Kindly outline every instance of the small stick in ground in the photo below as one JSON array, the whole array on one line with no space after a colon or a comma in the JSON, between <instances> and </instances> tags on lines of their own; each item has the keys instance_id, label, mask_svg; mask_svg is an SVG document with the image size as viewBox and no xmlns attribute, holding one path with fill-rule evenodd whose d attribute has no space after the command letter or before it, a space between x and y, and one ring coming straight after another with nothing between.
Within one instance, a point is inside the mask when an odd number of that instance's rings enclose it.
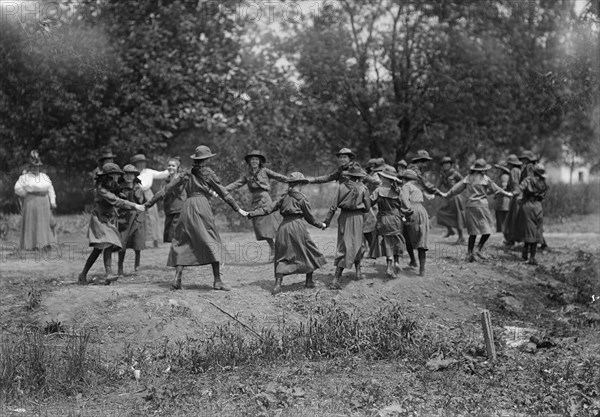
<instances>
[{"instance_id":1,"label":"small stick in ground","mask_svg":"<svg viewBox=\"0 0 600 417\"><path fill-rule=\"evenodd\" d=\"M254 335L260 340L264 342L263 338L253 329L228 312L223 309L212 302L208 302L223 313L225 314L236 321Z\"/></svg>"}]
</instances>

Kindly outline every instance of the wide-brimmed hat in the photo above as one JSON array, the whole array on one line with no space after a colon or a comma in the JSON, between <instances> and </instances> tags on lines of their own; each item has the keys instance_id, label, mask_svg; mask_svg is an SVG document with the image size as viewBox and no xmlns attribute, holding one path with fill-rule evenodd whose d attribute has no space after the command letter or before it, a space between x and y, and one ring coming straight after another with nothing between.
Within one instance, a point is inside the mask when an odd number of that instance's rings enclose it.
<instances>
[{"instance_id":1,"label":"wide-brimmed hat","mask_svg":"<svg viewBox=\"0 0 600 417\"><path fill-rule=\"evenodd\" d=\"M350 176L359 178L363 178L367 175L365 171L357 164L352 164L345 172L346 174Z\"/></svg>"},{"instance_id":2,"label":"wide-brimmed hat","mask_svg":"<svg viewBox=\"0 0 600 417\"><path fill-rule=\"evenodd\" d=\"M260 159L260 160L263 164L266 163L266 157L264 153L259 150L253 150L249 152L244 158L247 163L249 163L249 159L252 157L256 157Z\"/></svg>"},{"instance_id":3,"label":"wide-brimmed hat","mask_svg":"<svg viewBox=\"0 0 600 417\"><path fill-rule=\"evenodd\" d=\"M417 154L412 160L412 162L425 161L431 161L432 159L426 150L419 150L418 149Z\"/></svg>"},{"instance_id":4,"label":"wide-brimmed hat","mask_svg":"<svg viewBox=\"0 0 600 417\"><path fill-rule=\"evenodd\" d=\"M147 160L144 154L136 154L130 159L130 163L133 164L140 162L147 162Z\"/></svg>"},{"instance_id":5,"label":"wide-brimmed hat","mask_svg":"<svg viewBox=\"0 0 600 417\"><path fill-rule=\"evenodd\" d=\"M398 161L396 165L398 166L402 166L406 168L408 166L407 162L403 159L399 160L401 161Z\"/></svg>"},{"instance_id":6,"label":"wide-brimmed hat","mask_svg":"<svg viewBox=\"0 0 600 417\"><path fill-rule=\"evenodd\" d=\"M507 158L506 163L512 165L518 166L522 166L522 163L515 154L509 154Z\"/></svg>"},{"instance_id":7,"label":"wide-brimmed hat","mask_svg":"<svg viewBox=\"0 0 600 417\"><path fill-rule=\"evenodd\" d=\"M397 171L396 169L390 166L387 166L381 171L377 173L382 177L388 178L388 179L396 181L398 180Z\"/></svg>"},{"instance_id":8,"label":"wide-brimmed hat","mask_svg":"<svg viewBox=\"0 0 600 417\"><path fill-rule=\"evenodd\" d=\"M543 178L546 178L546 171L544 165L538 163L534 165L533 169L533 173Z\"/></svg>"},{"instance_id":9,"label":"wide-brimmed hat","mask_svg":"<svg viewBox=\"0 0 600 417\"><path fill-rule=\"evenodd\" d=\"M418 180L418 176L416 172L415 171L411 169L406 169L401 175L400 173L400 178L403 178L411 180Z\"/></svg>"},{"instance_id":10,"label":"wide-brimmed hat","mask_svg":"<svg viewBox=\"0 0 600 417\"><path fill-rule=\"evenodd\" d=\"M355 154L351 149L347 148L341 148L336 154L336 156L345 155L347 155L353 159L354 159L356 155Z\"/></svg>"},{"instance_id":11,"label":"wide-brimmed hat","mask_svg":"<svg viewBox=\"0 0 600 417\"><path fill-rule=\"evenodd\" d=\"M537 162L538 160L538 159L532 151L528 150L525 150L519 157L519 159L525 159L531 162Z\"/></svg>"},{"instance_id":12,"label":"wide-brimmed hat","mask_svg":"<svg viewBox=\"0 0 600 417\"><path fill-rule=\"evenodd\" d=\"M43 163L40 158L37 150L33 150L30 152L29 159L29 165L32 166L41 166L44 164Z\"/></svg>"},{"instance_id":13,"label":"wide-brimmed hat","mask_svg":"<svg viewBox=\"0 0 600 417\"><path fill-rule=\"evenodd\" d=\"M300 172L292 172L288 177L288 184L305 184L309 183L309 180Z\"/></svg>"},{"instance_id":14,"label":"wide-brimmed hat","mask_svg":"<svg viewBox=\"0 0 600 417\"><path fill-rule=\"evenodd\" d=\"M104 150L106 151L102 151L102 152L98 158L98 161L102 161L108 159L112 159L116 158L116 155L113 154L111 150Z\"/></svg>"},{"instance_id":15,"label":"wide-brimmed hat","mask_svg":"<svg viewBox=\"0 0 600 417\"><path fill-rule=\"evenodd\" d=\"M451 163L455 162L454 161L451 157L447 156L446 156L442 158L440 164Z\"/></svg>"},{"instance_id":16,"label":"wide-brimmed hat","mask_svg":"<svg viewBox=\"0 0 600 417\"><path fill-rule=\"evenodd\" d=\"M115 174L123 174L123 172L117 164L113 163L107 163L105 164L104 164L101 171L96 174L99 176Z\"/></svg>"},{"instance_id":17,"label":"wide-brimmed hat","mask_svg":"<svg viewBox=\"0 0 600 417\"><path fill-rule=\"evenodd\" d=\"M192 160L193 159L196 160L201 160L210 158L215 156L217 154L211 152L210 148L204 145L201 145L195 148L195 154L190 156Z\"/></svg>"},{"instance_id":18,"label":"wide-brimmed hat","mask_svg":"<svg viewBox=\"0 0 600 417\"><path fill-rule=\"evenodd\" d=\"M140 173L133 165L129 164L128 164L124 166L122 171L123 171L124 174L127 173L135 174L136 176L140 174Z\"/></svg>"},{"instance_id":19,"label":"wide-brimmed hat","mask_svg":"<svg viewBox=\"0 0 600 417\"><path fill-rule=\"evenodd\" d=\"M475 171L486 171L492 168L491 167L483 158L480 158L475 161L473 165L471 165L470 170Z\"/></svg>"},{"instance_id":20,"label":"wide-brimmed hat","mask_svg":"<svg viewBox=\"0 0 600 417\"><path fill-rule=\"evenodd\" d=\"M494 164L494 167L507 173L510 174L510 170L505 161L503 161L498 164Z\"/></svg>"}]
</instances>

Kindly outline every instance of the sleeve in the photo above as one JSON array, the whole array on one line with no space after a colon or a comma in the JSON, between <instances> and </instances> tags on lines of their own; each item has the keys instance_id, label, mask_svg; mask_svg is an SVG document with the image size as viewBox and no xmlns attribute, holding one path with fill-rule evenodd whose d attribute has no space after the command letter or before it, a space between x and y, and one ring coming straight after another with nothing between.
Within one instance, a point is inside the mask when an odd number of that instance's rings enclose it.
<instances>
[{"instance_id":1,"label":"sleeve","mask_svg":"<svg viewBox=\"0 0 600 417\"><path fill-rule=\"evenodd\" d=\"M369 198L370 198L370 202L371 206L372 206L376 205L379 199L379 188L376 188L371 194Z\"/></svg>"},{"instance_id":2,"label":"sleeve","mask_svg":"<svg viewBox=\"0 0 600 417\"><path fill-rule=\"evenodd\" d=\"M265 216L277 211L281 208L282 200L283 202L283 197L277 201L267 206L260 208L254 210L249 212L248 215L249 218Z\"/></svg>"},{"instance_id":3,"label":"sleeve","mask_svg":"<svg viewBox=\"0 0 600 417\"><path fill-rule=\"evenodd\" d=\"M425 192L431 194L435 195L440 193L437 187L430 182L421 174L419 176L419 182Z\"/></svg>"},{"instance_id":4,"label":"sleeve","mask_svg":"<svg viewBox=\"0 0 600 417\"><path fill-rule=\"evenodd\" d=\"M16 194L20 197L24 197L28 194L27 193L26 189L25 189L27 181L27 177L25 175L21 175L15 184L14 189Z\"/></svg>"},{"instance_id":5,"label":"sleeve","mask_svg":"<svg viewBox=\"0 0 600 417\"><path fill-rule=\"evenodd\" d=\"M504 193L504 190L488 177L487 178L487 182L486 187L489 193L491 194Z\"/></svg>"},{"instance_id":6,"label":"sleeve","mask_svg":"<svg viewBox=\"0 0 600 417\"><path fill-rule=\"evenodd\" d=\"M247 184L247 177L244 175L240 177L240 178L226 186L225 189L228 191L232 191L237 189L240 188L246 184Z\"/></svg>"},{"instance_id":7,"label":"sleeve","mask_svg":"<svg viewBox=\"0 0 600 417\"><path fill-rule=\"evenodd\" d=\"M463 192L467 185L465 178L463 178L463 179L455 184L448 192L448 198L452 197L459 194Z\"/></svg>"},{"instance_id":8,"label":"sleeve","mask_svg":"<svg viewBox=\"0 0 600 417\"><path fill-rule=\"evenodd\" d=\"M335 198L329 209L325 219L324 222L328 227L338 208L338 206L340 198L340 189L339 187Z\"/></svg>"},{"instance_id":9,"label":"sleeve","mask_svg":"<svg viewBox=\"0 0 600 417\"><path fill-rule=\"evenodd\" d=\"M300 207L301 207L304 219L310 224L318 228L322 228L322 223L315 218L312 212L312 210L309 203L307 199L302 199L300 202Z\"/></svg>"},{"instance_id":10,"label":"sleeve","mask_svg":"<svg viewBox=\"0 0 600 417\"><path fill-rule=\"evenodd\" d=\"M177 186L187 179L187 173L180 173L173 177L173 178L170 182L166 184L153 196L151 200L146 203L146 207L152 207L158 201L164 198L168 194L172 192L176 192ZM179 191L182 192L181 188Z\"/></svg>"},{"instance_id":11,"label":"sleeve","mask_svg":"<svg viewBox=\"0 0 600 417\"><path fill-rule=\"evenodd\" d=\"M365 206L363 211L366 213L370 211L371 209L371 202L368 190L365 185L362 194L362 201L364 205Z\"/></svg>"},{"instance_id":12,"label":"sleeve","mask_svg":"<svg viewBox=\"0 0 600 417\"><path fill-rule=\"evenodd\" d=\"M49 177L47 177L48 185L49 183L48 191L48 195L50 202L51 205L56 205L56 195L55 190L53 186L52 182Z\"/></svg>"},{"instance_id":13,"label":"sleeve","mask_svg":"<svg viewBox=\"0 0 600 417\"><path fill-rule=\"evenodd\" d=\"M212 171L208 176L207 181L209 185L234 211L238 211L240 208L237 203L229 193L227 189L221 184L220 180L217 175Z\"/></svg>"},{"instance_id":14,"label":"sleeve","mask_svg":"<svg viewBox=\"0 0 600 417\"><path fill-rule=\"evenodd\" d=\"M152 170L148 170L151 172L153 180L154 179L159 180L163 180L168 178L169 176L170 175L168 170L160 171Z\"/></svg>"},{"instance_id":15,"label":"sleeve","mask_svg":"<svg viewBox=\"0 0 600 417\"><path fill-rule=\"evenodd\" d=\"M402 206L407 207L405 208L410 208L410 191L409 187L405 185L400 189L400 193L399 198Z\"/></svg>"},{"instance_id":16,"label":"sleeve","mask_svg":"<svg viewBox=\"0 0 600 417\"><path fill-rule=\"evenodd\" d=\"M269 169L266 169L266 173L268 177L277 181L281 182L286 183L289 181L288 177L282 174L276 172Z\"/></svg>"},{"instance_id":17,"label":"sleeve","mask_svg":"<svg viewBox=\"0 0 600 417\"><path fill-rule=\"evenodd\" d=\"M321 176L313 177L308 177L309 183L311 184L315 184L326 183L338 180L340 177L342 172L342 168L340 167L335 171Z\"/></svg>"},{"instance_id":18,"label":"sleeve","mask_svg":"<svg viewBox=\"0 0 600 417\"><path fill-rule=\"evenodd\" d=\"M135 209L135 203L128 201L116 196L115 194L109 191L104 188L100 188L99 193L102 198L110 204L118 208L125 209Z\"/></svg>"}]
</instances>

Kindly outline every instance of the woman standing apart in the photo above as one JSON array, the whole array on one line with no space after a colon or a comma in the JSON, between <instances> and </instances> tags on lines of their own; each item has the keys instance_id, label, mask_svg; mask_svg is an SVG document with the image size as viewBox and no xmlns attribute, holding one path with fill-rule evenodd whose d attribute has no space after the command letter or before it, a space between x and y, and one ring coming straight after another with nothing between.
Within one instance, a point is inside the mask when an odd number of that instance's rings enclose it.
<instances>
[{"instance_id":1,"label":"woman standing apart","mask_svg":"<svg viewBox=\"0 0 600 417\"><path fill-rule=\"evenodd\" d=\"M247 185L252 195L252 202L253 210L270 206L273 203L270 195L271 187L270 180L273 179L280 182L287 183L289 179L284 175L280 174L269 169L263 166L266 162L266 157L260 150L251 150L244 158L248 166L248 171L236 181L226 186L226 190L230 192L243 186ZM253 227L257 241L266 240L270 248L270 258L274 257L275 249L275 238L277 223L274 215L271 214L252 218Z\"/></svg>"},{"instance_id":2,"label":"woman standing apart","mask_svg":"<svg viewBox=\"0 0 600 417\"><path fill-rule=\"evenodd\" d=\"M197 266L211 264L214 278L213 286L215 290L229 291L231 289L222 282L220 275L220 261L222 257L222 242L215 224L213 212L209 202L211 191L215 192L234 210L245 217L248 213L241 209L222 184L216 174L208 165L209 159L215 156L207 146L201 145L196 148L195 154L190 156L194 163L191 169L178 174L146 204L147 208L151 207L167 193L183 184L187 197L183 204L179 220L173 238L167 264L176 268L176 273L172 288L176 290L180 290L184 266Z\"/></svg>"},{"instance_id":3,"label":"woman standing apart","mask_svg":"<svg viewBox=\"0 0 600 417\"><path fill-rule=\"evenodd\" d=\"M473 253L477 236L481 234L477 252L478 257L485 259L486 257L483 253L483 248L493 230L493 220L486 194L499 193L511 198L513 194L502 189L491 180L485 173L492 167L483 159L478 159L470 168L470 174L458 183L448 192L442 194L443 197L450 198L461 193L466 190L465 212L467 232L469 233L467 262L475 262L475 257Z\"/></svg>"},{"instance_id":4,"label":"woman standing apart","mask_svg":"<svg viewBox=\"0 0 600 417\"><path fill-rule=\"evenodd\" d=\"M141 182L141 188L147 201L148 201L153 197L152 186L154 180L163 180L168 178L170 174L168 170L158 171L147 168L147 160L144 154L136 154L131 158L130 162L140 173L138 177ZM146 229L147 237L151 238L156 249L159 245L160 231L158 207L153 207L148 210L146 217Z\"/></svg>"},{"instance_id":5,"label":"woman standing apart","mask_svg":"<svg viewBox=\"0 0 600 417\"><path fill-rule=\"evenodd\" d=\"M15 192L22 200L22 217L21 222L20 245L20 250L34 250L46 248L56 243L56 238L55 233L51 224L52 214L51 210L56 208L56 195L51 181L47 174L41 171L42 163L36 150L30 152L30 162L28 168L19 178L14 187Z\"/></svg>"},{"instance_id":6,"label":"woman standing apart","mask_svg":"<svg viewBox=\"0 0 600 417\"><path fill-rule=\"evenodd\" d=\"M319 252L306 227L306 222L316 227L324 229L326 225L317 221L312 212L306 196L301 193L301 187L309 182L301 172L292 172L289 177L289 188L287 193L276 203L266 207L260 208L248 213L248 217L253 218L267 215L278 210L283 215L283 220L277 231L275 247L275 285L272 292L273 296L281 292L282 278L287 275L298 274L306 274L305 288L315 288L312 273L326 263L324 256Z\"/></svg>"},{"instance_id":7,"label":"woman standing apart","mask_svg":"<svg viewBox=\"0 0 600 417\"><path fill-rule=\"evenodd\" d=\"M145 211L144 206L128 201L117 196L119 192L119 181L123 172L117 164L107 163L97 175L97 182L93 208L87 235L89 242L89 246L93 248L78 278L78 285L87 285L87 274L102 252L106 276L103 283L107 285L116 280L112 275L112 252L122 249L121 237L117 225L118 215L116 209Z\"/></svg>"}]
</instances>

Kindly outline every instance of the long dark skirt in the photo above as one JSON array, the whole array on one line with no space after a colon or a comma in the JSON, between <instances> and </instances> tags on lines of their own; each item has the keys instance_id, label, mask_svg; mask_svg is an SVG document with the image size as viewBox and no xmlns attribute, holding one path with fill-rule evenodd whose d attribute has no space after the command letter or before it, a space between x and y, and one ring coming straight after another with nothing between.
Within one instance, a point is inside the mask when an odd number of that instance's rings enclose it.
<instances>
[{"instance_id":1,"label":"long dark skirt","mask_svg":"<svg viewBox=\"0 0 600 417\"><path fill-rule=\"evenodd\" d=\"M438 225L445 227L456 228L460 229L464 228L465 221L465 217L463 203L459 196L455 196L447 200L445 204L441 207L439 209L437 213L437 221Z\"/></svg>"},{"instance_id":2,"label":"long dark skirt","mask_svg":"<svg viewBox=\"0 0 600 417\"><path fill-rule=\"evenodd\" d=\"M495 210L496 224L496 232L503 232L503 228L504 222L508 213L508 210Z\"/></svg>"},{"instance_id":3,"label":"long dark skirt","mask_svg":"<svg viewBox=\"0 0 600 417\"><path fill-rule=\"evenodd\" d=\"M342 210L338 219L338 230L336 256L334 262L336 267L347 268L353 267L355 263L361 261L367 249L367 243L363 234L364 214L362 211L350 211Z\"/></svg>"},{"instance_id":4,"label":"long dark skirt","mask_svg":"<svg viewBox=\"0 0 600 417\"><path fill-rule=\"evenodd\" d=\"M216 262L221 262L222 256L222 243L218 232L215 225L213 211L206 197L202 195L189 197L184 201L179 220L171 243L171 247L167 262L167 266L189 266L204 265Z\"/></svg>"},{"instance_id":5,"label":"long dark skirt","mask_svg":"<svg viewBox=\"0 0 600 417\"><path fill-rule=\"evenodd\" d=\"M412 207L413 213L408 220L404 223L405 237L410 240L413 249L423 249L428 250L428 237L431 225L427 211L421 203L412 203L411 209Z\"/></svg>"},{"instance_id":6,"label":"long dark skirt","mask_svg":"<svg viewBox=\"0 0 600 417\"><path fill-rule=\"evenodd\" d=\"M47 193L41 194L35 194L29 193L24 199L23 203L21 224L20 245L20 250L27 250L42 249L57 242L55 233L51 226L52 216L49 198Z\"/></svg>"},{"instance_id":7,"label":"long dark skirt","mask_svg":"<svg viewBox=\"0 0 600 417\"><path fill-rule=\"evenodd\" d=\"M509 209L503 224L503 231L504 237L506 242L515 242L519 241L518 236L518 227L517 220L520 210L521 200L516 196L510 199Z\"/></svg>"},{"instance_id":8,"label":"long dark skirt","mask_svg":"<svg viewBox=\"0 0 600 417\"><path fill-rule=\"evenodd\" d=\"M279 222L277 218L278 214L276 212L268 215L253 218L252 221L256 239L257 241L266 240L274 240L276 234L277 226ZM263 191L261 192L254 192L253 195L252 204L255 209L266 207L272 203L272 200L268 192Z\"/></svg>"},{"instance_id":9,"label":"long dark skirt","mask_svg":"<svg viewBox=\"0 0 600 417\"><path fill-rule=\"evenodd\" d=\"M519 241L523 240L526 243L543 243L543 207L541 201L525 201L522 205L517 221L517 228L518 232L516 236Z\"/></svg>"},{"instance_id":10,"label":"long dark skirt","mask_svg":"<svg viewBox=\"0 0 600 417\"><path fill-rule=\"evenodd\" d=\"M127 249L142 250L146 248L145 241L146 241L144 219L144 213L137 213L137 216L131 225L127 224L120 232L122 244L122 249ZM130 214L131 216L136 215L136 211Z\"/></svg>"},{"instance_id":11,"label":"long dark skirt","mask_svg":"<svg viewBox=\"0 0 600 417\"><path fill-rule=\"evenodd\" d=\"M180 212L166 214L165 219L165 223L163 235L163 242L171 242L175 233L175 230L179 220Z\"/></svg>"},{"instance_id":12,"label":"long dark skirt","mask_svg":"<svg viewBox=\"0 0 600 417\"><path fill-rule=\"evenodd\" d=\"M480 235L491 234L493 231L493 226L494 220L489 207L481 206L483 207L466 207L465 213L466 221L466 226L468 235Z\"/></svg>"},{"instance_id":13,"label":"long dark skirt","mask_svg":"<svg viewBox=\"0 0 600 417\"><path fill-rule=\"evenodd\" d=\"M285 275L310 273L324 265L326 262L325 258L311 238L307 230L306 223L303 218L292 218L288 219L284 218L276 233L274 264L275 274L280 274Z\"/></svg>"}]
</instances>

